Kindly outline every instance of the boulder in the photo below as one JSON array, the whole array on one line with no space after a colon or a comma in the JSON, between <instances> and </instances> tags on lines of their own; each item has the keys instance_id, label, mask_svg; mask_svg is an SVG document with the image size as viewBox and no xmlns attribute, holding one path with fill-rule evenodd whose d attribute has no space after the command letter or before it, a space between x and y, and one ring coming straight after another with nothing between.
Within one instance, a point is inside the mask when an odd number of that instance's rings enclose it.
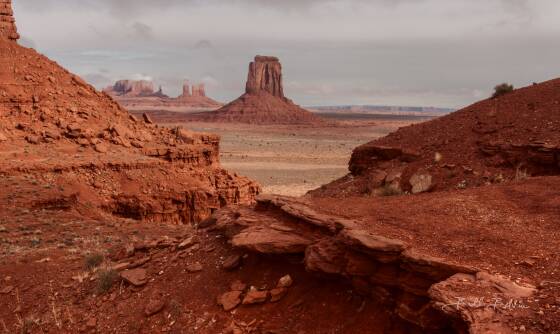
<instances>
[{"instance_id":1,"label":"boulder","mask_svg":"<svg viewBox=\"0 0 560 334\"><path fill-rule=\"evenodd\" d=\"M416 173L410 178L409 182L412 187L411 193L416 194L429 191L432 189L433 185L432 181L432 177L430 174L426 174Z\"/></svg>"}]
</instances>

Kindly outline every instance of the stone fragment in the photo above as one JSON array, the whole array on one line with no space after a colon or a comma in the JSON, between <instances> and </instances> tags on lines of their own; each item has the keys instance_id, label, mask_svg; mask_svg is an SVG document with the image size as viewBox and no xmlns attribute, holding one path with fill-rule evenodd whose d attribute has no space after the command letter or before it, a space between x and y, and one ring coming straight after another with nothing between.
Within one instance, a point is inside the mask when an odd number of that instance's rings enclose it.
<instances>
[{"instance_id":1,"label":"stone fragment","mask_svg":"<svg viewBox=\"0 0 560 334\"><path fill-rule=\"evenodd\" d=\"M161 299L157 298L153 298L155 299L151 299L145 307L144 311L146 316L149 317L154 315L162 311L165 306L165 301Z\"/></svg>"},{"instance_id":2,"label":"stone fragment","mask_svg":"<svg viewBox=\"0 0 560 334\"><path fill-rule=\"evenodd\" d=\"M236 280L231 284L230 289L233 291L243 291L247 288L247 284L246 284L239 280Z\"/></svg>"},{"instance_id":3,"label":"stone fragment","mask_svg":"<svg viewBox=\"0 0 560 334\"><path fill-rule=\"evenodd\" d=\"M242 262L241 256L237 254L235 254L228 257L224 260L222 264L222 268L227 271L231 271L237 269L241 264L241 260Z\"/></svg>"},{"instance_id":4,"label":"stone fragment","mask_svg":"<svg viewBox=\"0 0 560 334\"><path fill-rule=\"evenodd\" d=\"M270 291L271 299L270 301L272 302L276 302L283 298L287 293L288 291L288 289L284 287L279 287L271 290Z\"/></svg>"},{"instance_id":5,"label":"stone fragment","mask_svg":"<svg viewBox=\"0 0 560 334\"><path fill-rule=\"evenodd\" d=\"M149 124L153 124L153 121L149 115L145 113L143 113L142 116L144 121Z\"/></svg>"},{"instance_id":6,"label":"stone fragment","mask_svg":"<svg viewBox=\"0 0 560 334\"><path fill-rule=\"evenodd\" d=\"M224 311L230 311L234 309L241 303L241 299L240 299L242 292L240 291L231 291L225 293L218 297L217 301L218 305L220 305L223 307Z\"/></svg>"},{"instance_id":7,"label":"stone fragment","mask_svg":"<svg viewBox=\"0 0 560 334\"><path fill-rule=\"evenodd\" d=\"M187 265L186 270L191 273L199 272L203 270L203 267L201 263L199 262L198 262L191 264Z\"/></svg>"},{"instance_id":8,"label":"stone fragment","mask_svg":"<svg viewBox=\"0 0 560 334\"><path fill-rule=\"evenodd\" d=\"M432 181L432 176L429 174L417 174L419 173L415 174L410 178L409 182L412 187L412 193L415 194L426 192L432 189L433 186Z\"/></svg>"},{"instance_id":9,"label":"stone fragment","mask_svg":"<svg viewBox=\"0 0 560 334\"><path fill-rule=\"evenodd\" d=\"M193 245L197 242L194 236L191 236L182 241L178 246L179 249L184 249Z\"/></svg>"},{"instance_id":10,"label":"stone fragment","mask_svg":"<svg viewBox=\"0 0 560 334\"><path fill-rule=\"evenodd\" d=\"M138 287L142 286L146 284L148 280L147 277L147 273L145 269L133 269L131 270L127 270L120 273L121 278L127 282L133 285Z\"/></svg>"},{"instance_id":11,"label":"stone fragment","mask_svg":"<svg viewBox=\"0 0 560 334\"><path fill-rule=\"evenodd\" d=\"M104 153L108 152L108 146L106 144L100 143L94 146L94 150L99 153Z\"/></svg>"},{"instance_id":12,"label":"stone fragment","mask_svg":"<svg viewBox=\"0 0 560 334\"><path fill-rule=\"evenodd\" d=\"M278 282L277 287L285 288L289 288L293 283L293 280L290 275L284 275L286 276L281 277Z\"/></svg>"},{"instance_id":13,"label":"stone fragment","mask_svg":"<svg viewBox=\"0 0 560 334\"><path fill-rule=\"evenodd\" d=\"M268 291L260 291L253 287L247 292L247 293L242 303L244 305L257 304L266 302L266 301L268 297Z\"/></svg>"}]
</instances>

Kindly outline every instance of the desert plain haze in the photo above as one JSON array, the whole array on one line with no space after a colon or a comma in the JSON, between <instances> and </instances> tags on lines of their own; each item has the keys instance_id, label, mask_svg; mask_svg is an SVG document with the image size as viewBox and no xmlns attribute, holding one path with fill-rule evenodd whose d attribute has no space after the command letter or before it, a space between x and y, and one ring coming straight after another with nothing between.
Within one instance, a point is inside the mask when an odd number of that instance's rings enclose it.
<instances>
[{"instance_id":1,"label":"desert plain haze","mask_svg":"<svg viewBox=\"0 0 560 334\"><path fill-rule=\"evenodd\" d=\"M222 0L14 0L14 7L23 44L34 47L100 88L120 78L152 79L171 95L178 94L184 78L205 82L210 95L221 101L228 101L240 95L245 80L247 63L256 54L271 54L279 56L284 66L286 93L298 103L306 105L367 104L392 104L449 107L460 107L487 96L496 83L506 81L521 86L559 76L560 60L560 2L553 0L298 0L289 1Z\"/></svg>"}]
</instances>

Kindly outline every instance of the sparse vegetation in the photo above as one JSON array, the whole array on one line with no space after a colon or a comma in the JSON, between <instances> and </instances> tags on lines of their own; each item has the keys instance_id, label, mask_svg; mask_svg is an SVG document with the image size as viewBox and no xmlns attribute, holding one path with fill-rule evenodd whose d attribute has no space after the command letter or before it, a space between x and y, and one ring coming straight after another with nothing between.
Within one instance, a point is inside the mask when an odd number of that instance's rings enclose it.
<instances>
[{"instance_id":1,"label":"sparse vegetation","mask_svg":"<svg viewBox=\"0 0 560 334\"><path fill-rule=\"evenodd\" d=\"M386 184L381 188L380 195L381 196L395 196L402 195L403 192L397 187L394 186L390 184Z\"/></svg>"},{"instance_id":2,"label":"sparse vegetation","mask_svg":"<svg viewBox=\"0 0 560 334\"><path fill-rule=\"evenodd\" d=\"M510 84L506 83L503 83L496 86L495 85L493 96L492 94L492 98L496 98L503 95L507 94L513 91L514 90L514 86Z\"/></svg>"},{"instance_id":3,"label":"sparse vegetation","mask_svg":"<svg viewBox=\"0 0 560 334\"><path fill-rule=\"evenodd\" d=\"M99 269L97 276L97 290L96 288L97 293L102 294L108 292L116 281L117 281L118 277L118 275L117 271L111 268L104 268L100 270Z\"/></svg>"},{"instance_id":4,"label":"sparse vegetation","mask_svg":"<svg viewBox=\"0 0 560 334\"><path fill-rule=\"evenodd\" d=\"M86 270L90 270L90 271L98 267L103 263L104 259L104 258L103 254L99 253L90 253L92 254L87 254L84 260L84 266Z\"/></svg>"}]
</instances>

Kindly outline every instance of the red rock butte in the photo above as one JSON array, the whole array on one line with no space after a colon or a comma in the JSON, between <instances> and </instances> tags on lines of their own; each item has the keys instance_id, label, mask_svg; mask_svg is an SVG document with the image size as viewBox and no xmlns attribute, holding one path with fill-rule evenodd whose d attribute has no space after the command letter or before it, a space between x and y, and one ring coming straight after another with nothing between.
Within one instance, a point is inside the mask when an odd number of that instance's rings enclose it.
<instances>
[{"instance_id":1,"label":"red rock butte","mask_svg":"<svg viewBox=\"0 0 560 334\"><path fill-rule=\"evenodd\" d=\"M4 39L13 40L18 40L20 36L17 32L17 29L15 24L15 20L13 16L13 12L11 4L11 0L0 0L0 38Z\"/></svg>"},{"instance_id":2,"label":"red rock butte","mask_svg":"<svg viewBox=\"0 0 560 334\"><path fill-rule=\"evenodd\" d=\"M216 111L190 115L189 119L197 121L244 123L255 124L309 124L314 125L326 123L321 118L295 104L283 95L282 68L278 58L267 56L256 56L254 61L250 63L245 93L237 99L233 101Z\"/></svg>"},{"instance_id":3,"label":"red rock butte","mask_svg":"<svg viewBox=\"0 0 560 334\"><path fill-rule=\"evenodd\" d=\"M103 91L108 94L128 110L132 112L156 110L185 111L193 108L197 111L206 110L215 110L223 105L206 95L206 89L203 83L191 85L189 81L185 81L183 85L182 94L175 98L169 96L163 93L163 89L161 86L158 91L155 91L153 82L148 80L119 80L112 86L107 87Z\"/></svg>"}]
</instances>

